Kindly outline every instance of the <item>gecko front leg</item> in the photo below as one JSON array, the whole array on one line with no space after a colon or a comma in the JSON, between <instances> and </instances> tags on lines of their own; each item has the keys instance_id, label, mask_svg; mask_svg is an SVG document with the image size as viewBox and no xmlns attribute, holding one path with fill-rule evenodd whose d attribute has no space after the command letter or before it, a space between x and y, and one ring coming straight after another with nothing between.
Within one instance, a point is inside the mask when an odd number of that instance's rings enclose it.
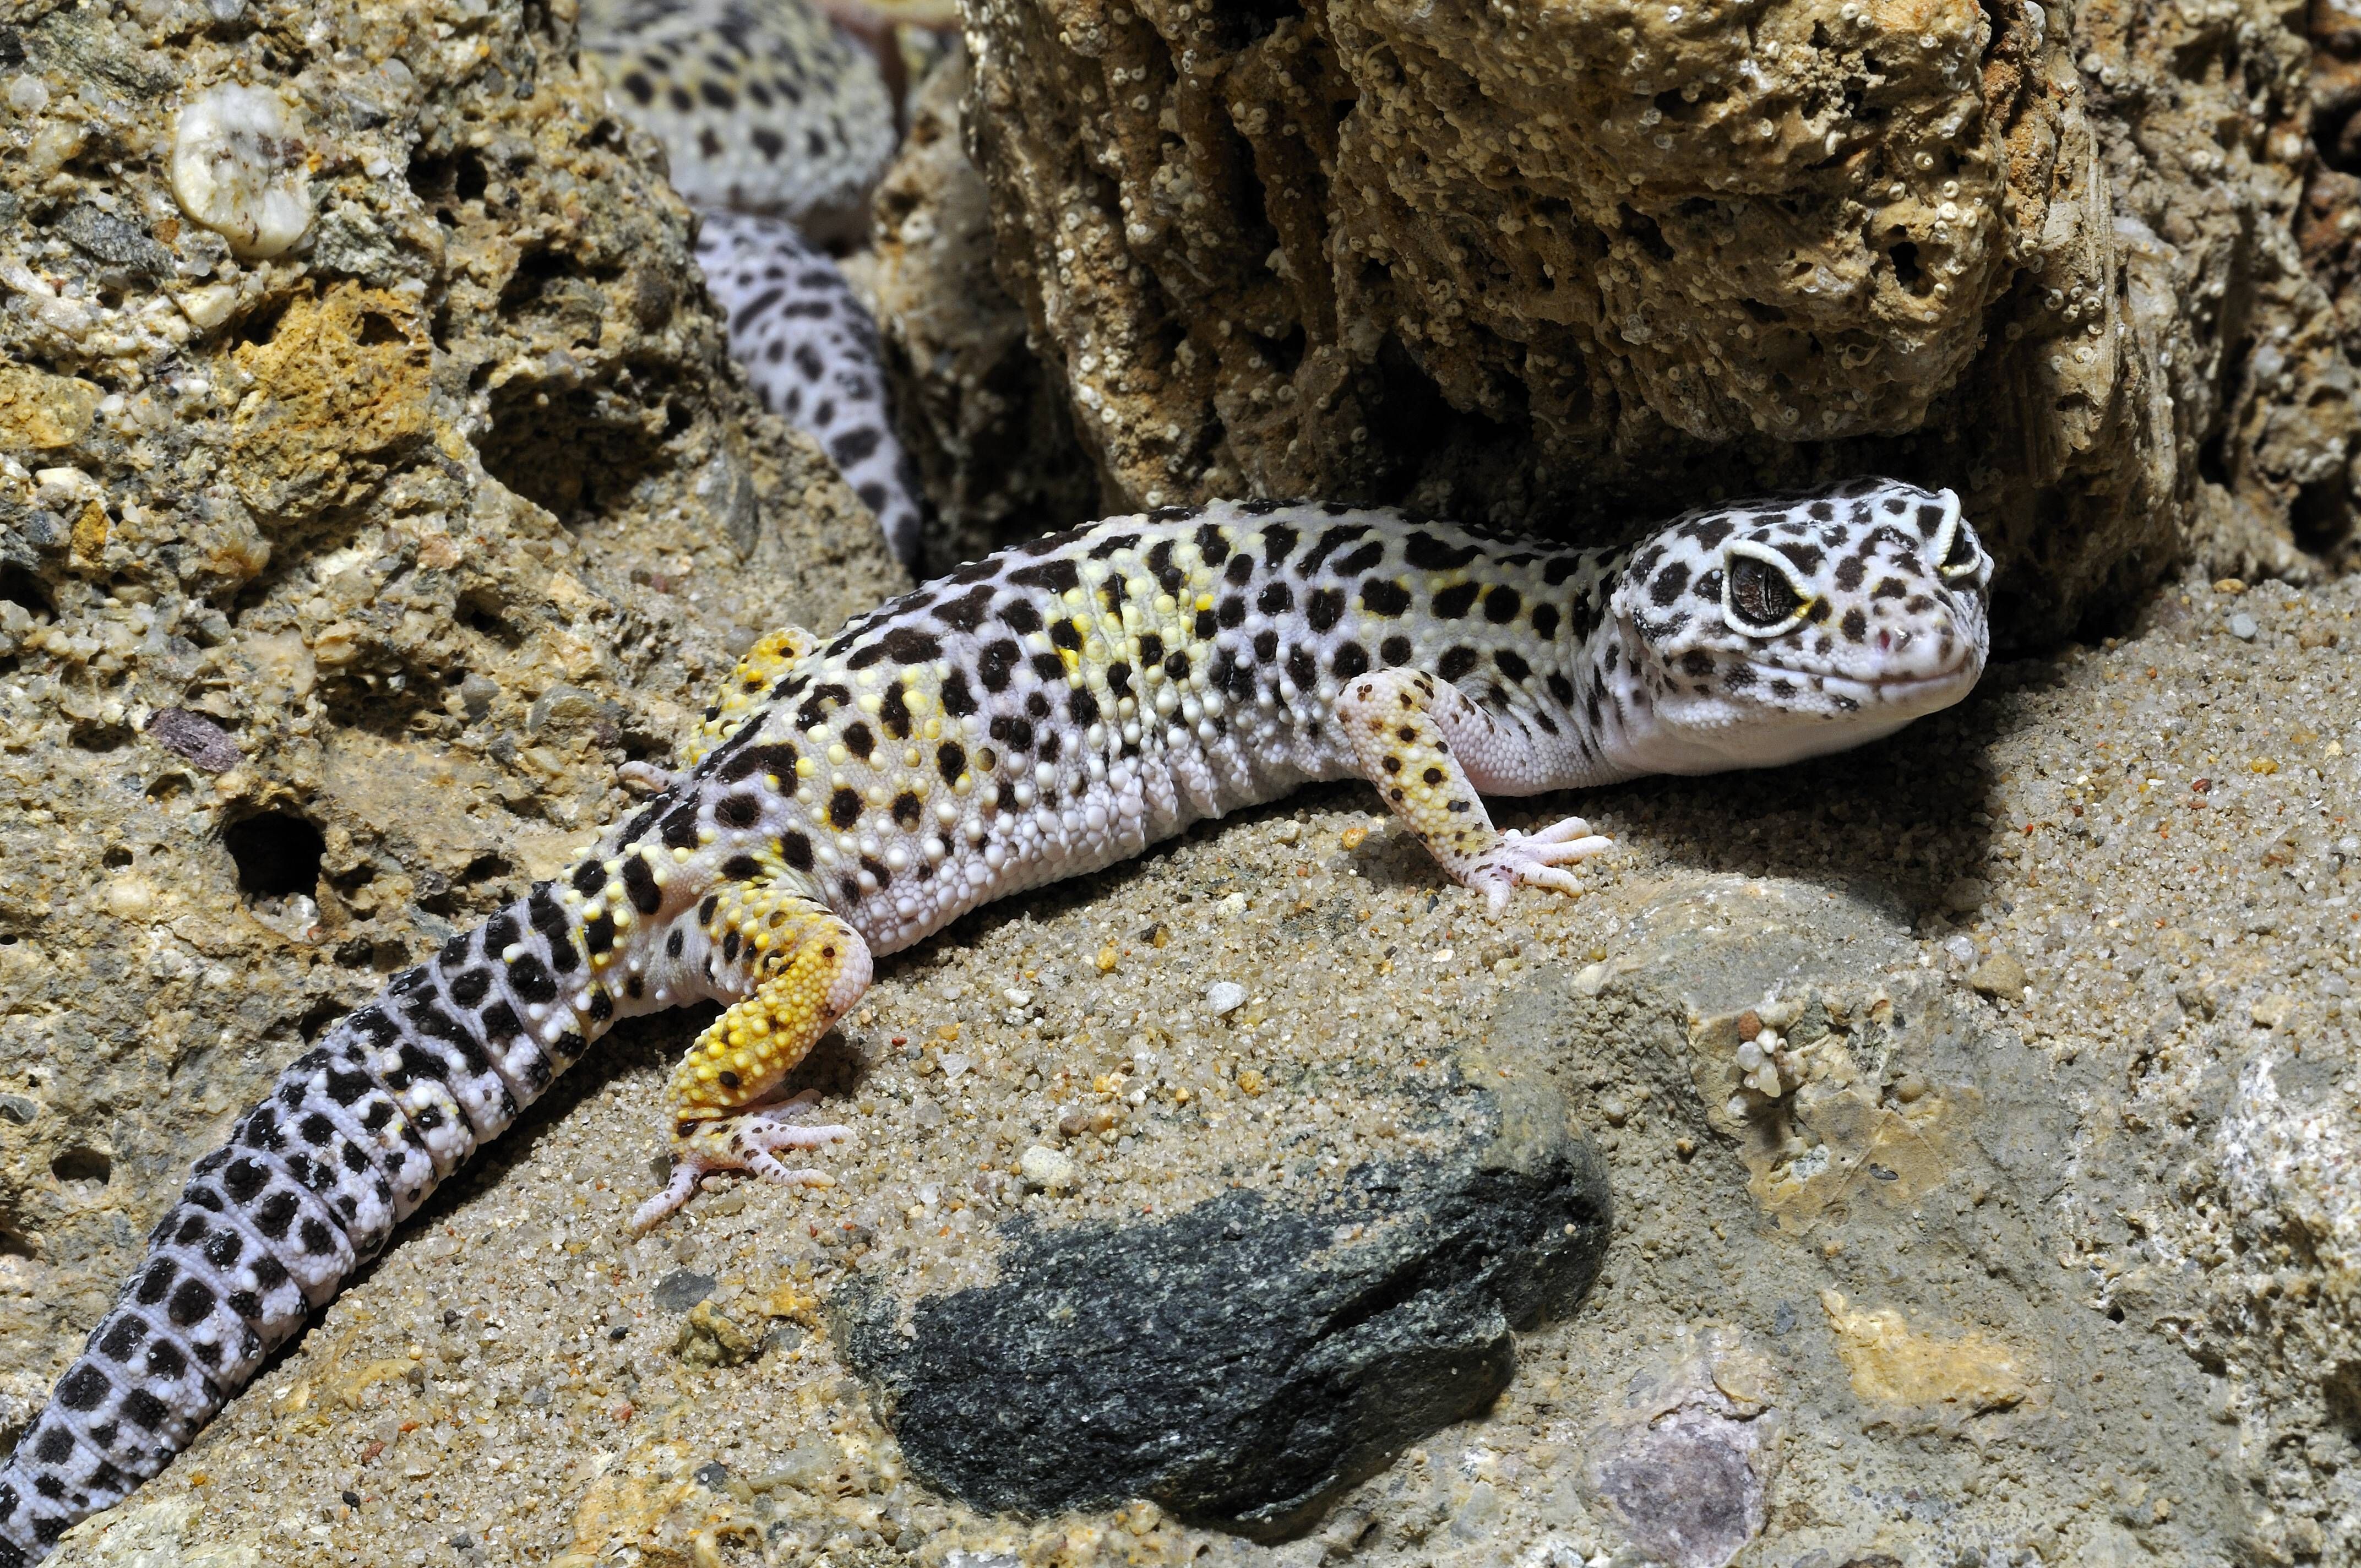
<instances>
[{"instance_id":1,"label":"gecko front leg","mask_svg":"<svg viewBox=\"0 0 2361 1568\"><path fill-rule=\"evenodd\" d=\"M1519 727L1499 722L1448 682L1426 673L1394 667L1354 680L1339 696L1335 710L1362 771L1455 881L1485 893L1494 914L1504 910L1510 888L1526 883L1574 893L1580 885L1565 867L1611 847L1580 817L1568 817L1531 836L1495 829L1477 790L1528 794L1548 787L1552 766L1532 737Z\"/></svg>"}]
</instances>

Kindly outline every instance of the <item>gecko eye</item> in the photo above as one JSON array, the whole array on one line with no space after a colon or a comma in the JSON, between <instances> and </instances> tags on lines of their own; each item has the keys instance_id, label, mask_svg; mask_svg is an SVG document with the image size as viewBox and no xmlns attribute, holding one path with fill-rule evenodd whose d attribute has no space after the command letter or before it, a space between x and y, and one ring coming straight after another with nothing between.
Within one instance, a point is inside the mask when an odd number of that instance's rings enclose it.
<instances>
[{"instance_id":1,"label":"gecko eye","mask_svg":"<svg viewBox=\"0 0 2361 1568\"><path fill-rule=\"evenodd\" d=\"M1951 582L1973 575L1981 566L1982 554L1973 533L1964 521L1955 497L1948 490L1939 492L1949 508L1936 534L1927 546L1927 557L1935 560L1939 575Z\"/></svg>"},{"instance_id":2,"label":"gecko eye","mask_svg":"<svg viewBox=\"0 0 2361 1568\"><path fill-rule=\"evenodd\" d=\"M1767 636L1784 630L1799 621L1809 603L1780 565L1769 558L1769 552L1740 544L1731 546L1727 556L1723 598L1725 621L1734 630L1751 636Z\"/></svg>"}]
</instances>

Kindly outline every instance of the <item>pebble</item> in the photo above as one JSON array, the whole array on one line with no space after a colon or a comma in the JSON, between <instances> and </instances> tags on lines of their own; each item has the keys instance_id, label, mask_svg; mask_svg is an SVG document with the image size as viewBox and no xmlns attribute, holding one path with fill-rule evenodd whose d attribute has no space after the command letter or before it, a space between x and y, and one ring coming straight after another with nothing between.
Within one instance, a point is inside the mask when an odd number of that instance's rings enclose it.
<instances>
[{"instance_id":1,"label":"pebble","mask_svg":"<svg viewBox=\"0 0 2361 1568\"><path fill-rule=\"evenodd\" d=\"M653 1304L663 1310L677 1313L686 1312L710 1296L717 1283L716 1277L683 1268L674 1270L659 1280L652 1294Z\"/></svg>"},{"instance_id":2,"label":"pebble","mask_svg":"<svg viewBox=\"0 0 2361 1568\"><path fill-rule=\"evenodd\" d=\"M1210 1011L1218 1015L1226 1015L1243 1006L1246 1001L1248 993L1244 986L1234 981L1220 981L1210 984L1206 993L1206 1000Z\"/></svg>"},{"instance_id":3,"label":"pebble","mask_svg":"<svg viewBox=\"0 0 2361 1568\"><path fill-rule=\"evenodd\" d=\"M2243 641L2253 641L2258 633L2258 624L2253 616L2243 611L2231 615L2228 623L2229 629L2234 636Z\"/></svg>"},{"instance_id":4,"label":"pebble","mask_svg":"<svg viewBox=\"0 0 2361 1568\"><path fill-rule=\"evenodd\" d=\"M1055 1191L1071 1188L1075 1184L1079 1172L1075 1160L1063 1151L1037 1145L1027 1147L1019 1157L1018 1172L1028 1187L1038 1190Z\"/></svg>"},{"instance_id":5,"label":"pebble","mask_svg":"<svg viewBox=\"0 0 2361 1568\"><path fill-rule=\"evenodd\" d=\"M1983 995L2012 1001L2021 1000L2029 982L2029 975L2022 963L2010 954L1996 952L1970 974L1969 982L1972 989Z\"/></svg>"}]
</instances>

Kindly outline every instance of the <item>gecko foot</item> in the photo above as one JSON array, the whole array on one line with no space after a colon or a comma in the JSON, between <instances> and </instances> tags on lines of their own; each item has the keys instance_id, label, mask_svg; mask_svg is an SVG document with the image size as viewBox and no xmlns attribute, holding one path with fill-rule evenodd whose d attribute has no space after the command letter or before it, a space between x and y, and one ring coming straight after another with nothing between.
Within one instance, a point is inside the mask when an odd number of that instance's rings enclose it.
<instances>
[{"instance_id":1,"label":"gecko foot","mask_svg":"<svg viewBox=\"0 0 2361 1568\"><path fill-rule=\"evenodd\" d=\"M1511 888L1521 884L1539 885L1567 893L1579 892L1580 883L1566 867L1611 848L1612 839L1593 833L1586 820L1571 817L1528 836L1511 828L1501 835L1491 850L1477 860L1465 879L1466 884L1485 892L1492 915L1504 913Z\"/></svg>"},{"instance_id":2,"label":"gecko foot","mask_svg":"<svg viewBox=\"0 0 2361 1568\"><path fill-rule=\"evenodd\" d=\"M675 1138L671 1176L665 1190L643 1203L631 1218L633 1234L644 1233L689 1201L705 1176L726 1170L744 1170L778 1184L795 1187L834 1185L833 1179L817 1168L791 1168L772 1157L776 1150L814 1148L853 1137L853 1129L840 1124L806 1123L800 1118L818 1099L817 1091L807 1091L787 1101L694 1124Z\"/></svg>"}]
</instances>

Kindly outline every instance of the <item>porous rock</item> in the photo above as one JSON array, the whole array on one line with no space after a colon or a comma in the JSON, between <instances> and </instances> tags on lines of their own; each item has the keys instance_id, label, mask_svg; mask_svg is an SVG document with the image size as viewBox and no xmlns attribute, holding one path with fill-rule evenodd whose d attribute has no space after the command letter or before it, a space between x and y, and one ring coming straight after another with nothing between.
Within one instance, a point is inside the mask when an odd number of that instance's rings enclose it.
<instances>
[{"instance_id":1,"label":"porous rock","mask_svg":"<svg viewBox=\"0 0 2361 1568\"><path fill-rule=\"evenodd\" d=\"M913 101L908 137L875 198L874 253L866 269L888 374L906 435L934 512L921 537L922 559L929 570L945 570L1020 540L1100 516L1100 477L1075 436L1060 380L1036 354L1025 313L994 275L987 192L967 152L964 116L970 73L964 52L955 48L928 75ZM1119 510L1120 495L1104 498Z\"/></svg>"},{"instance_id":2,"label":"porous rock","mask_svg":"<svg viewBox=\"0 0 2361 1568\"><path fill-rule=\"evenodd\" d=\"M0 1139L0 1434L16 1431L97 1316L190 1161L324 1024L528 882L627 803L610 784L615 762L664 755L742 647L776 620L830 626L900 585L862 510L813 447L752 410L688 259L687 221L648 144L621 128L575 60L571 8L390 0L357 6L32 0L0 19L0 1072L14 1093ZM212 149L203 189L174 177L182 140Z\"/></svg>"},{"instance_id":3,"label":"porous rock","mask_svg":"<svg viewBox=\"0 0 2361 1568\"><path fill-rule=\"evenodd\" d=\"M1001 269L1062 374L1079 428L1116 491L1147 506L1243 492L1404 502L1572 538L1601 538L1704 499L1872 469L1958 488L1999 561L1997 620L2005 637L2057 635L2193 549L2225 568L2304 575L2353 532L2354 360L2292 229L2307 166L2306 43L2291 14L2252 3L1867 4L1794 0L1764 7L1590 0L1543 8L1330 0L1301 6L1127 0L982 0L969 11L973 136L992 198Z\"/></svg>"},{"instance_id":4,"label":"porous rock","mask_svg":"<svg viewBox=\"0 0 2361 1568\"><path fill-rule=\"evenodd\" d=\"M1469 1148L1352 1169L1318 1206L1301 1208L1237 1190L1157 1222L1014 1229L994 1284L900 1305L883 1291L857 1291L840 1313L846 1359L882 1389L902 1452L921 1475L976 1508L1038 1514L1148 1497L1181 1516L1263 1539L1286 1538L1316 1522L1339 1491L1376 1471L1417 1437L1486 1409L1507 1385L1516 1365L1512 1332L1572 1310L1598 1270L1611 1227L1604 1171L1595 1153L1569 1134L1563 1098L1512 1087L1494 1091L1493 1135Z\"/></svg>"}]
</instances>

